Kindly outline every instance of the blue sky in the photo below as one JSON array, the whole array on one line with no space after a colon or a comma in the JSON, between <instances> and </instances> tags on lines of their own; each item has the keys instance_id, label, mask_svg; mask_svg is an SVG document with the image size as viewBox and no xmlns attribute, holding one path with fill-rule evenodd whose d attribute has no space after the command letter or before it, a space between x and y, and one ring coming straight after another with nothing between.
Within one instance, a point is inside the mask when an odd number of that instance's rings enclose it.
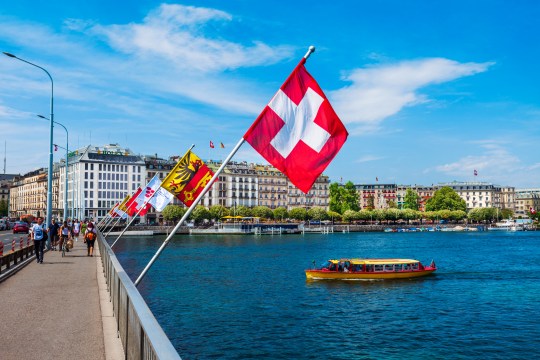
<instances>
[{"instance_id":1,"label":"blue sky","mask_svg":"<svg viewBox=\"0 0 540 360\"><path fill-rule=\"evenodd\" d=\"M540 3L533 1L297 1L258 2L245 0L180 2L132 1L98 1L78 2L53 0L46 2L23 0L3 4L0 13L0 49L42 66L50 72L55 82L55 120L65 125L70 133L70 147L118 143L139 154L182 155L192 143L201 158L223 159L251 125L311 44L317 49L305 66L316 79L351 134L341 151L325 171L332 181L372 182L428 185L449 181L483 181L518 187L540 187L540 159L538 153L540 114L540 69L538 62L540 51ZM0 135L2 159L7 141L7 173L24 173L48 164L48 122L38 119L35 114L50 115L50 83L44 72L11 58L0 56ZM246 142L232 160L254 162L265 162ZM55 143L66 144L64 129L55 127ZM209 142L225 143L226 149L209 149ZM63 155L55 152L55 162Z\"/></svg>"}]
</instances>

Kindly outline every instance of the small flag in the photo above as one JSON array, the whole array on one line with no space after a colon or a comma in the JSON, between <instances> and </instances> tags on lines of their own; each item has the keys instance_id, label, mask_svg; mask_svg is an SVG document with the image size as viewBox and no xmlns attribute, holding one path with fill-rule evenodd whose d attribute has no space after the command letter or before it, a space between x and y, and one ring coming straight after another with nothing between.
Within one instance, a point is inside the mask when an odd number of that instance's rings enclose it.
<instances>
[{"instance_id":1,"label":"small flag","mask_svg":"<svg viewBox=\"0 0 540 360\"><path fill-rule=\"evenodd\" d=\"M378 182L378 177L376 177L376 182Z\"/></svg>"},{"instance_id":2,"label":"small flag","mask_svg":"<svg viewBox=\"0 0 540 360\"><path fill-rule=\"evenodd\" d=\"M156 192L154 196L150 199L149 203L154 207L157 212L161 212L173 199L174 195L170 193L165 189L161 187L156 191Z\"/></svg>"},{"instance_id":3,"label":"small flag","mask_svg":"<svg viewBox=\"0 0 540 360\"><path fill-rule=\"evenodd\" d=\"M221 148L225 148L224 144L221 142L220 145Z\"/></svg>"},{"instance_id":4,"label":"small flag","mask_svg":"<svg viewBox=\"0 0 540 360\"><path fill-rule=\"evenodd\" d=\"M475 168L474 170L474 176L477 176L478 174L477 170Z\"/></svg>"},{"instance_id":5,"label":"small flag","mask_svg":"<svg viewBox=\"0 0 540 360\"><path fill-rule=\"evenodd\" d=\"M179 161L163 181L161 186L175 196L187 206L190 206L196 198L202 191L209 181L212 179L213 173L201 159L191 151L187 151L189 152L182 158Z\"/></svg>"},{"instance_id":6,"label":"small flag","mask_svg":"<svg viewBox=\"0 0 540 360\"><path fill-rule=\"evenodd\" d=\"M214 144L211 140L210 143L210 148L214 148Z\"/></svg>"},{"instance_id":7,"label":"small flag","mask_svg":"<svg viewBox=\"0 0 540 360\"><path fill-rule=\"evenodd\" d=\"M303 58L245 134L243 138L260 154L270 163L288 177L291 182L303 192L307 193L320 175L327 167L342 147L348 136L347 130L333 109L330 103L316 81L305 69L306 58Z\"/></svg>"},{"instance_id":8,"label":"small flag","mask_svg":"<svg viewBox=\"0 0 540 360\"><path fill-rule=\"evenodd\" d=\"M531 214L536 214L537 210L532 207L531 206L530 210L529 210Z\"/></svg>"},{"instance_id":9,"label":"small flag","mask_svg":"<svg viewBox=\"0 0 540 360\"><path fill-rule=\"evenodd\" d=\"M54 144L54 150L55 152L58 151L58 145Z\"/></svg>"}]
</instances>

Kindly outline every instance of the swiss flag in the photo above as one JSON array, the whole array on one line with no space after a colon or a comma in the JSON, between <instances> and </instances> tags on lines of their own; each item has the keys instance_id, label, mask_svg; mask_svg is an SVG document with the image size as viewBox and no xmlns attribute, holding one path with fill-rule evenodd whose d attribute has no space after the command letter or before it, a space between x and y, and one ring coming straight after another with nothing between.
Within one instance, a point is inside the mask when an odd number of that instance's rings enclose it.
<instances>
[{"instance_id":1,"label":"swiss flag","mask_svg":"<svg viewBox=\"0 0 540 360\"><path fill-rule=\"evenodd\" d=\"M348 133L343 124L315 80L307 71L304 66L306 60L304 57L298 65L245 134L244 139L270 163L287 176L293 184L305 193L309 191L316 180L336 155L347 139Z\"/></svg>"},{"instance_id":2,"label":"swiss flag","mask_svg":"<svg viewBox=\"0 0 540 360\"><path fill-rule=\"evenodd\" d=\"M213 142L211 140L210 142L210 148L214 148L215 147Z\"/></svg>"}]
</instances>

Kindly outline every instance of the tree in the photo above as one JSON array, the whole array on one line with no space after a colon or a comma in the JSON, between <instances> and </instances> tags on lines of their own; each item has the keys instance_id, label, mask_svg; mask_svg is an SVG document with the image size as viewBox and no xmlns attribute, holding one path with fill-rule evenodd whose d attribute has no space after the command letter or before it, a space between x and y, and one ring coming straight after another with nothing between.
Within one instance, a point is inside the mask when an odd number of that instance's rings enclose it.
<instances>
[{"instance_id":1,"label":"tree","mask_svg":"<svg viewBox=\"0 0 540 360\"><path fill-rule=\"evenodd\" d=\"M510 209L503 209L500 211L500 215L502 219L509 219L513 218L514 214L514 212Z\"/></svg>"},{"instance_id":2,"label":"tree","mask_svg":"<svg viewBox=\"0 0 540 360\"><path fill-rule=\"evenodd\" d=\"M306 209L302 208L294 208L289 211L289 217L296 220L305 220L307 217L307 213Z\"/></svg>"},{"instance_id":3,"label":"tree","mask_svg":"<svg viewBox=\"0 0 540 360\"><path fill-rule=\"evenodd\" d=\"M249 208L245 206L238 206L233 211L233 215L236 216L249 217L253 216L252 210Z\"/></svg>"},{"instance_id":4,"label":"tree","mask_svg":"<svg viewBox=\"0 0 540 360\"><path fill-rule=\"evenodd\" d=\"M360 210L359 203L359 195L353 183L350 181L345 184L343 196L342 201L342 211L349 210L358 211Z\"/></svg>"},{"instance_id":5,"label":"tree","mask_svg":"<svg viewBox=\"0 0 540 360\"><path fill-rule=\"evenodd\" d=\"M396 202L395 201L391 199L387 199L386 204L387 202L387 207L390 209L397 209L397 207L398 207Z\"/></svg>"},{"instance_id":6,"label":"tree","mask_svg":"<svg viewBox=\"0 0 540 360\"><path fill-rule=\"evenodd\" d=\"M434 196L427 200L426 205L426 211L452 210L459 210L466 211L466 202L451 188L446 186L434 192Z\"/></svg>"},{"instance_id":7,"label":"tree","mask_svg":"<svg viewBox=\"0 0 540 360\"><path fill-rule=\"evenodd\" d=\"M420 197L417 192L409 188L406 192L404 199L403 209L419 210Z\"/></svg>"},{"instance_id":8,"label":"tree","mask_svg":"<svg viewBox=\"0 0 540 360\"><path fill-rule=\"evenodd\" d=\"M274 220L279 221L277 220L284 221L282 220L288 217L288 213L285 207L279 207L273 210L273 216Z\"/></svg>"},{"instance_id":9,"label":"tree","mask_svg":"<svg viewBox=\"0 0 540 360\"><path fill-rule=\"evenodd\" d=\"M326 220L328 219L328 215L325 209L321 207L314 207L310 209L309 209L307 213L309 219L314 220L320 220L318 221Z\"/></svg>"},{"instance_id":10,"label":"tree","mask_svg":"<svg viewBox=\"0 0 540 360\"><path fill-rule=\"evenodd\" d=\"M343 214L343 220L350 223L353 221L358 220L359 218L358 212L353 210L346 210Z\"/></svg>"},{"instance_id":11,"label":"tree","mask_svg":"<svg viewBox=\"0 0 540 360\"><path fill-rule=\"evenodd\" d=\"M336 221L341 221L342 219L342 215L336 212L332 211L328 211L327 214L328 217L327 218L332 220L333 222Z\"/></svg>"},{"instance_id":12,"label":"tree","mask_svg":"<svg viewBox=\"0 0 540 360\"><path fill-rule=\"evenodd\" d=\"M229 214L229 210L223 206L221 205L214 205L209 208L210 218L210 219L219 220L223 218L224 216L228 216Z\"/></svg>"},{"instance_id":13,"label":"tree","mask_svg":"<svg viewBox=\"0 0 540 360\"><path fill-rule=\"evenodd\" d=\"M8 216L8 204L6 200L0 200L0 216Z\"/></svg>"},{"instance_id":14,"label":"tree","mask_svg":"<svg viewBox=\"0 0 540 360\"><path fill-rule=\"evenodd\" d=\"M176 205L167 205L163 211L162 210L163 219L166 221L172 221L176 222L182 218L186 211L182 206Z\"/></svg>"},{"instance_id":15,"label":"tree","mask_svg":"<svg viewBox=\"0 0 540 360\"><path fill-rule=\"evenodd\" d=\"M273 213L271 209L269 207L265 206L257 206L253 208L252 211L253 216L265 219L270 219L273 217Z\"/></svg>"},{"instance_id":16,"label":"tree","mask_svg":"<svg viewBox=\"0 0 540 360\"><path fill-rule=\"evenodd\" d=\"M197 223L201 223L205 220L210 218L210 213L208 209L201 205L197 205L191 214L192 219Z\"/></svg>"},{"instance_id":17,"label":"tree","mask_svg":"<svg viewBox=\"0 0 540 360\"><path fill-rule=\"evenodd\" d=\"M342 213L341 209L344 192L343 188L339 186L338 182L330 184L329 189L329 209L336 212L341 214Z\"/></svg>"}]
</instances>

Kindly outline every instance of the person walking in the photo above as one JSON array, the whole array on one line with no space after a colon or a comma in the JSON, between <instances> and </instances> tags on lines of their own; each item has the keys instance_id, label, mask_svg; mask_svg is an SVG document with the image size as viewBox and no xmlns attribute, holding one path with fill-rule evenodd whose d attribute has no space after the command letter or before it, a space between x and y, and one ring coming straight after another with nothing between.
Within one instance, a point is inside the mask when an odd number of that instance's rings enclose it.
<instances>
[{"instance_id":1,"label":"person walking","mask_svg":"<svg viewBox=\"0 0 540 360\"><path fill-rule=\"evenodd\" d=\"M87 246L87 256L89 256L93 257L93 253L96 237L97 239L97 232L92 222L89 222L86 231L84 235L84 241L86 242Z\"/></svg>"},{"instance_id":2,"label":"person walking","mask_svg":"<svg viewBox=\"0 0 540 360\"><path fill-rule=\"evenodd\" d=\"M48 242L48 249L55 251L56 249L57 244L59 235L58 236L60 226L59 225L56 221L55 219L52 219L48 229L48 233L49 237Z\"/></svg>"},{"instance_id":3,"label":"person walking","mask_svg":"<svg viewBox=\"0 0 540 360\"><path fill-rule=\"evenodd\" d=\"M75 239L75 241L78 241L78 239L81 227L81 223L77 220L79 219L75 219L73 225L73 236Z\"/></svg>"},{"instance_id":4,"label":"person walking","mask_svg":"<svg viewBox=\"0 0 540 360\"><path fill-rule=\"evenodd\" d=\"M43 225L43 218L39 217L37 220L37 224L34 224L31 229L31 236L34 243L35 252L36 256L37 263L43 263L44 251L44 244L46 240L45 236L46 232Z\"/></svg>"}]
</instances>

